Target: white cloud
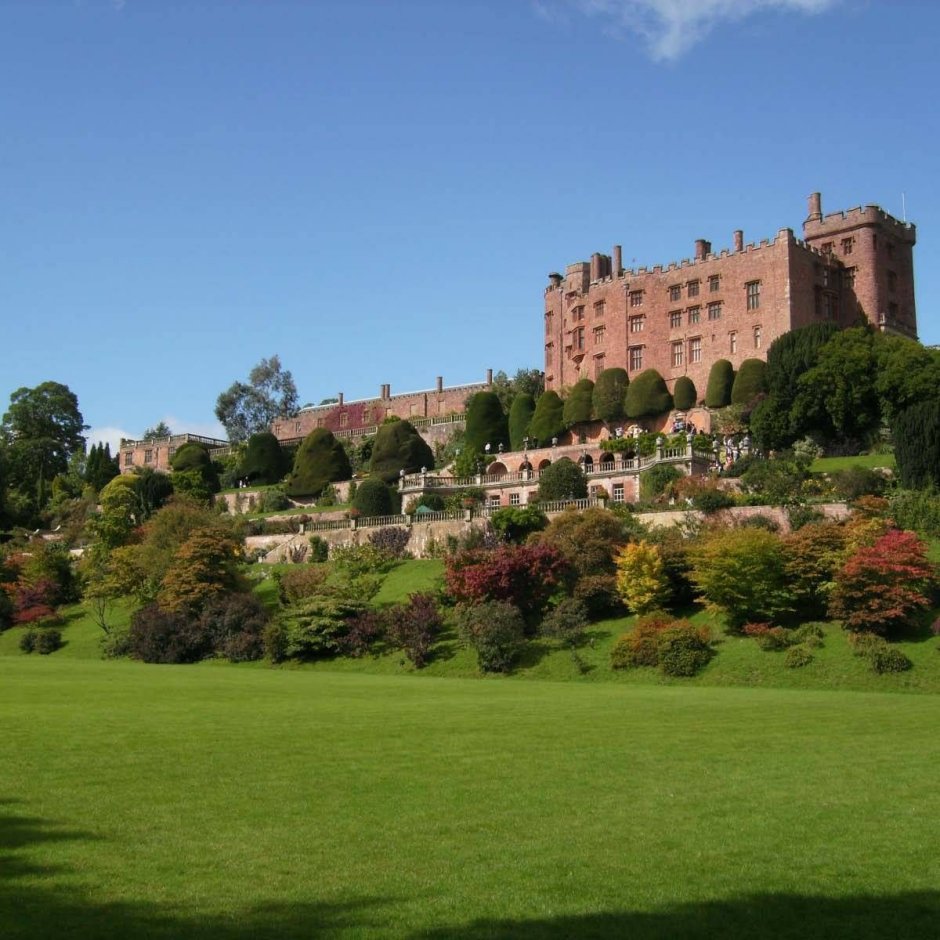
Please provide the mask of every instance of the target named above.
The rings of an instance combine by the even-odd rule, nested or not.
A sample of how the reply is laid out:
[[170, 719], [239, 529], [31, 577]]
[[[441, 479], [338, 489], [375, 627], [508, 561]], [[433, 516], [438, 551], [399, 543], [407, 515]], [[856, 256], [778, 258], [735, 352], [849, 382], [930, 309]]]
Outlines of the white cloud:
[[[679, 58], [721, 23], [738, 21], [758, 13], [771, 11], [817, 14], [833, 8], [840, 0], [566, 0], [589, 15], [602, 15], [608, 17], [611, 31], [634, 33], [643, 38], [653, 59], [659, 61], [671, 61]], [[536, 0], [537, 8], [544, 5], [544, 0]]]
[[131, 438], [135, 436], [121, 428], [110, 426], [103, 426], [101, 427], [91, 427], [85, 436], [88, 448], [99, 443], [106, 443], [110, 445], [110, 451], [113, 456], [118, 452], [121, 439]]

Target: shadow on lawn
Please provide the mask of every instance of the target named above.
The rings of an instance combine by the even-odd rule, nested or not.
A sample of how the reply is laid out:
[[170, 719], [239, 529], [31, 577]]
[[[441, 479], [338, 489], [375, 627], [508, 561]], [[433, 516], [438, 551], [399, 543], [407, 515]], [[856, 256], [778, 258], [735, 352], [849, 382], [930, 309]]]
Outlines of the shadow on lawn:
[[652, 912], [613, 911], [538, 919], [484, 920], [408, 933], [389, 922], [399, 898], [361, 898], [339, 903], [256, 904], [225, 916], [197, 916], [146, 901], [101, 902], [79, 887], [62, 882], [76, 873], [37, 863], [25, 854], [47, 842], [93, 840], [95, 836], [19, 812], [20, 801], [0, 798], [0, 934], [6, 940], [67, 936], [79, 940], [137, 940], [302, 940], [321, 940], [332, 937], [409, 937], [413, 940], [483, 940], [490, 937], [511, 940], [568, 940], [572, 938], [614, 938], [626, 940], [713, 940], [717, 938], [773, 938], [777, 940], [873, 940], [885, 937], [928, 938], [937, 936], [940, 919], [940, 892], [913, 892], [895, 895], [834, 898], [781, 894], [755, 895], [721, 901], [682, 904]]

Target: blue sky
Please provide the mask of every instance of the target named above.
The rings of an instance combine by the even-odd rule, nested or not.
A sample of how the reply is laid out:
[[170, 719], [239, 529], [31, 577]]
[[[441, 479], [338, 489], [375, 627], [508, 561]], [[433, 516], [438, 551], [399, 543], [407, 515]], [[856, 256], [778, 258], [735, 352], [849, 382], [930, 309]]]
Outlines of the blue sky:
[[163, 418], [176, 430], [218, 432], [212, 411], [219, 392], [274, 352], [293, 373], [303, 403], [344, 392], [349, 399], [373, 395], [387, 381], [394, 392], [479, 380], [486, 370], [541, 366], [542, 293], [547, 273], [621, 242], [625, 263], [653, 264], [689, 256], [697, 236], [729, 247], [734, 228], [753, 241], [802, 224], [809, 192], [822, 190], [824, 212], [872, 202], [908, 218], [919, 225], [915, 263], [920, 338], [938, 344], [940, 201], [936, 171], [939, 3], [925, 0], [230, 0], [0, 0], [0, 127], [3, 210], [0, 214], [0, 404], [14, 389], [52, 379], [70, 385], [95, 436], [135, 435]]

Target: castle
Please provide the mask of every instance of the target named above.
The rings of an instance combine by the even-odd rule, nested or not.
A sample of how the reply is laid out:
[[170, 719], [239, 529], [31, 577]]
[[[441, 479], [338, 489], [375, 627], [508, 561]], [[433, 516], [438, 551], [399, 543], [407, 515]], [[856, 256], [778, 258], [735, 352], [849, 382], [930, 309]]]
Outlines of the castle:
[[827, 319], [847, 328], [863, 318], [883, 331], [917, 339], [912, 250], [916, 240], [915, 225], [898, 220], [874, 205], [823, 215], [821, 194], [813, 193], [801, 240], [788, 228], [780, 229], [774, 238], [745, 245], [743, 231], [734, 231], [732, 248], [713, 252], [710, 241], [697, 239], [694, 258], [648, 268], [623, 269], [621, 245], [614, 246], [610, 256], [595, 252], [590, 261], [567, 265], [565, 275], [551, 273], [544, 294], [544, 365], [546, 389], [562, 390], [583, 378], [595, 379], [605, 368], [623, 367], [631, 377], [649, 368], [659, 371], [672, 391], [677, 378], [688, 375], [703, 398], [710, 368], [717, 359], [728, 359], [736, 370], [746, 358], [765, 358], [769, 343], [790, 330]]
[[[834, 321], [844, 328], [865, 320], [883, 331], [917, 339], [913, 265], [916, 226], [871, 205], [823, 215], [821, 193], [811, 194], [801, 240], [788, 227], [779, 230], [774, 238], [746, 244], [742, 230], [733, 232], [733, 248], [713, 252], [711, 242], [697, 239], [694, 258], [647, 268], [623, 269], [621, 246], [614, 246], [610, 256], [595, 252], [590, 261], [567, 265], [565, 276], [553, 272], [544, 293], [544, 368], [546, 389], [561, 390], [611, 367], [625, 368], [631, 377], [649, 368], [659, 371], [672, 391], [679, 376], [689, 376], [702, 399], [712, 363], [725, 358], [737, 369], [746, 358], [764, 358], [771, 342], [790, 330], [816, 322]], [[373, 434], [385, 418], [395, 416], [412, 421], [429, 441], [444, 440], [462, 419], [467, 398], [492, 386], [493, 370], [487, 370], [485, 382], [447, 387], [439, 376], [433, 389], [392, 395], [390, 384], [381, 384], [378, 397], [347, 402], [341, 392], [335, 401], [302, 409], [297, 416], [276, 421], [271, 428], [282, 444], [296, 444], [317, 427], [327, 428], [342, 438]], [[188, 439], [197, 439], [218, 455], [225, 452], [229, 442], [181, 434], [161, 441], [122, 441], [119, 466], [124, 473], [142, 465], [168, 471], [171, 454]]]

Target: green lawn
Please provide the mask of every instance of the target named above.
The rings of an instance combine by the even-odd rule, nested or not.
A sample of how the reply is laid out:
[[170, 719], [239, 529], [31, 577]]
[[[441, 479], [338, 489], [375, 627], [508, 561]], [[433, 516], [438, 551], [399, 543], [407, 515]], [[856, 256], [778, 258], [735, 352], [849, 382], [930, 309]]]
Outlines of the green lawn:
[[818, 458], [814, 460], [810, 468], [811, 473], [829, 473], [857, 466], [865, 468], [894, 468], [896, 464], [894, 454], [872, 454], [850, 457], [836, 457]]
[[850, 938], [935, 937], [940, 915], [940, 801], [935, 782], [940, 752], [940, 697], [883, 694], [495, 680], [476, 681], [213, 666], [173, 667], [52, 657], [0, 657], [0, 922], [4, 938], [234, 938], [411, 937]]

